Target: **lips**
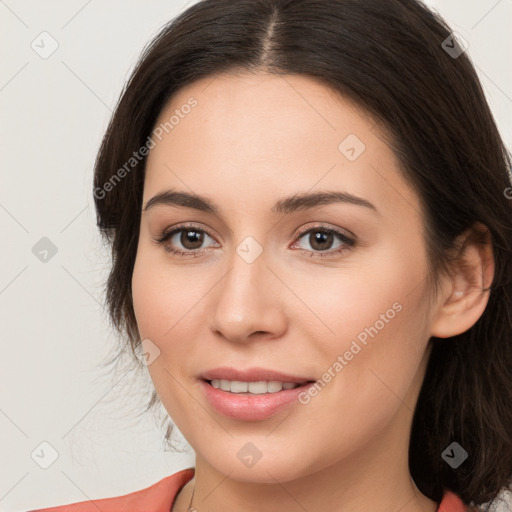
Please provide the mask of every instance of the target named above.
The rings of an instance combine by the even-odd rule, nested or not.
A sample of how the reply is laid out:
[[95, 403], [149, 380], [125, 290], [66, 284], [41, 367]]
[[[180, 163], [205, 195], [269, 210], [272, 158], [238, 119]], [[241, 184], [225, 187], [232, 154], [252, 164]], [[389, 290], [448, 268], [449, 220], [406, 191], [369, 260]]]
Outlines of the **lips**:
[[[307, 391], [310, 386], [314, 385], [315, 379], [308, 376], [293, 375], [275, 370], [260, 368], [251, 368], [242, 370], [229, 367], [220, 367], [203, 372], [199, 377], [201, 383], [200, 388], [210, 406], [219, 413], [233, 419], [245, 421], [259, 421], [267, 419], [277, 414], [286, 408], [299, 404], [299, 394]], [[270, 386], [267, 393], [260, 387], [264, 385]], [[244, 390], [246, 382], [251, 389]], [[278, 391], [279, 383], [283, 383], [282, 389]]]
[[231, 367], [219, 367], [203, 372], [199, 377], [204, 380], [211, 381], [214, 379], [222, 379], [232, 381], [252, 382], [265, 381], [275, 381], [296, 383], [300, 385], [317, 380], [314, 377], [293, 375], [274, 370], [256, 367], [242, 370]]
[[207, 380], [201, 380], [200, 388], [207, 402], [212, 409], [221, 414], [232, 419], [244, 421], [262, 421], [282, 412], [286, 408], [299, 405], [299, 394], [307, 392], [308, 388], [315, 384], [312, 382], [308, 382], [293, 389], [284, 389], [278, 392], [272, 393], [257, 394], [245, 393], [235, 393], [224, 391], [214, 387]]

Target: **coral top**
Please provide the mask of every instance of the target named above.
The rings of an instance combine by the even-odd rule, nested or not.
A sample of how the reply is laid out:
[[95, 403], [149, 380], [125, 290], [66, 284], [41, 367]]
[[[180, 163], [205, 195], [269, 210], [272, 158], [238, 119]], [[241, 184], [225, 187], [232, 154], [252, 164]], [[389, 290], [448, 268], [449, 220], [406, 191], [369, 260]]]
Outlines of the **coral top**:
[[[105, 512], [170, 512], [178, 492], [194, 477], [194, 468], [188, 468], [167, 477], [147, 488], [117, 497], [94, 500], [30, 511], [31, 512], [96, 512], [100, 511]], [[436, 512], [466, 512], [466, 507], [457, 495], [447, 490]]]

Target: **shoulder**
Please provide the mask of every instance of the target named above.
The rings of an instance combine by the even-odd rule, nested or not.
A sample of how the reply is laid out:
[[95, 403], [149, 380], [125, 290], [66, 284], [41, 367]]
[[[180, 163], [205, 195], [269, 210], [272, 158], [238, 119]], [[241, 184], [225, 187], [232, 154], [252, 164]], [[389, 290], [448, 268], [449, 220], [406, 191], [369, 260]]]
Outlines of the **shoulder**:
[[442, 500], [436, 512], [466, 512], [472, 510], [466, 505], [464, 503], [458, 495], [449, 490], [445, 490]]
[[166, 477], [149, 487], [122, 496], [95, 500], [89, 500], [71, 504], [42, 509], [33, 510], [29, 512], [98, 512], [99, 508], [102, 512], [119, 512], [127, 510], [139, 510], [148, 509], [147, 505], [151, 505], [152, 512], [169, 512], [176, 496], [183, 486], [194, 477], [195, 468], [188, 468]]

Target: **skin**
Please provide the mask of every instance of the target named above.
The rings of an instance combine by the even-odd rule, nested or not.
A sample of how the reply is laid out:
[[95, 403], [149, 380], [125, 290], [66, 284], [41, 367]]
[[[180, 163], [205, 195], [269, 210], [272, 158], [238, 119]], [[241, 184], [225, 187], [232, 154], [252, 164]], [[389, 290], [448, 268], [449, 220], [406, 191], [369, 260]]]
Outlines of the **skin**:
[[[468, 270], [443, 278], [436, 301], [427, 285], [428, 266], [419, 198], [401, 177], [395, 157], [372, 120], [350, 102], [312, 78], [261, 73], [236, 75], [224, 74], [202, 79], [179, 91], [163, 109], [156, 124], [165, 121], [192, 96], [199, 103], [149, 152], [142, 207], [156, 194], [169, 189], [206, 195], [222, 208], [219, 215], [179, 206], [159, 205], [142, 212], [138, 249], [132, 281], [133, 302], [141, 339], [150, 339], [161, 352], [148, 368], [156, 390], [170, 416], [196, 452], [196, 475], [177, 496], [172, 512], [186, 512], [195, 485], [193, 507], [199, 511], [255, 511], [282, 512], [302, 510], [342, 511], [435, 511], [438, 505], [418, 491], [408, 470], [408, 447], [412, 417], [430, 352], [429, 338], [453, 336], [470, 328], [485, 310], [488, 295], [476, 292], [491, 281], [493, 269], [491, 248], [469, 246], [465, 256]], [[258, 366], [318, 379], [346, 352], [357, 335], [377, 321], [396, 302], [403, 307], [307, 405], [298, 403], [263, 421], [244, 421], [225, 417], [211, 407], [201, 392], [197, 375], [208, 369], [223, 365], [239, 368]], [[279, 215], [270, 210], [275, 201], [297, 192], [345, 191], [370, 201], [379, 212], [355, 204], [337, 203]], [[186, 221], [206, 231], [199, 257], [172, 255], [153, 241], [165, 230]], [[324, 246], [324, 259], [308, 234], [297, 234], [300, 227], [318, 228], [318, 224], [356, 235], [356, 244], [340, 253], [333, 252], [343, 243], [335, 237]], [[355, 134], [367, 148], [352, 162], [337, 147], [350, 134]], [[264, 251], [250, 264], [235, 252], [246, 236], [252, 236]], [[263, 455], [250, 469], [241, 463], [236, 453], [250, 441]], [[167, 245], [194, 253], [193, 245], [184, 246], [178, 233]], [[468, 284], [475, 278], [476, 289]]]

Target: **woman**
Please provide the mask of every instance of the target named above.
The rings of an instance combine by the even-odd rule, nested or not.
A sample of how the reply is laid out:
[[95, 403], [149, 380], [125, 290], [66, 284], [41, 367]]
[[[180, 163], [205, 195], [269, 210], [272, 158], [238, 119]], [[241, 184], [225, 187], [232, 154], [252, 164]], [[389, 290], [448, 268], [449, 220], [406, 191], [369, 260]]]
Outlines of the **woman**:
[[196, 453], [196, 465], [130, 495], [45, 510], [293, 511], [463, 511], [494, 499], [512, 477], [512, 314], [511, 293], [512, 249], [510, 160], [465, 49], [442, 20], [417, 1], [207, 0], [195, 4], [165, 27], [143, 54], [117, 106], [96, 161], [94, 192], [99, 227], [112, 247], [113, 263], [106, 294], [113, 322], [130, 343], [135, 360], [142, 355], [155, 386], [150, 406], [161, 402]]

